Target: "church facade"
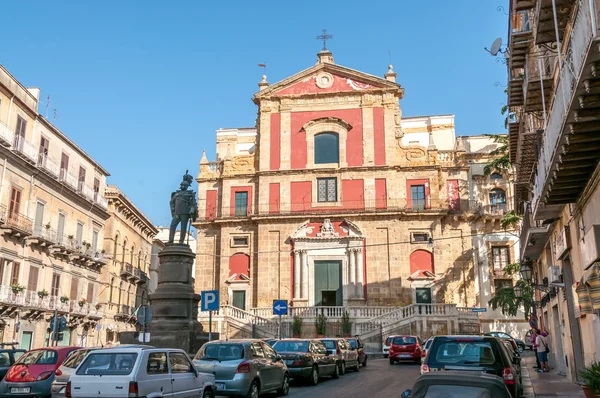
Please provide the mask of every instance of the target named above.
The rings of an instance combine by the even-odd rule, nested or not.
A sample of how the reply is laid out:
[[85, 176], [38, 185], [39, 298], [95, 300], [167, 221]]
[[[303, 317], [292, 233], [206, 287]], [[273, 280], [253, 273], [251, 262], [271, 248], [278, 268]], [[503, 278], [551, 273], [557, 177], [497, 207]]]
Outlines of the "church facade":
[[[286, 299], [294, 306], [399, 306], [414, 303], [453, 303], [463, 307], [480, 306], [477, 287], [479, 261], [473, 250], [474, 220], [470, 191], [470, 168], [465, 140], [455, 138], [454, 116], [446, 115], [403, 118], [401, 104], [405, 90], [397, 81], [391, 65], [382, 78], [335, 64], [331, 52], [320, 51], [315, 65], [273, 85], [263, 79], [253, 99], [259, 111], [254, 128], [221, 129], [217, 131], [217, 160], [211, 163], [203, 154], [198, 177], [199, 215], [194, 225], [197, 229], [196, 291], [220, 289], [222, 302], [243, 309], [270, 307], [274, 299]], [[488, 229], [499, 229], [499, 217], [492, 217]]]

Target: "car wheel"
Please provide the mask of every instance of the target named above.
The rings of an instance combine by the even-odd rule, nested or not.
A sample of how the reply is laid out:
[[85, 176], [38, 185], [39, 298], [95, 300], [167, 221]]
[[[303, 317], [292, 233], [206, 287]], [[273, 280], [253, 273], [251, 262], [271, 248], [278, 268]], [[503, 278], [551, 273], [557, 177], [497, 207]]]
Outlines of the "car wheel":
[[520, 345], [518, 345], [518, 351], [519, 353], [523, 353], [524, 349], [524, 346]]
[[215, 396], [212, 390], [209, 390], [205, 389], [203, 394], [202, 397], [203, 398], [214, 398]]
[[280, 396], [286, 396], [289, 394], [290, 384], [289, 376], [286, 374], [285, 373], [283, 380], [282, 387], [278, 390], [277, 391], [277, 395]]
[[388, 358], [388, 354], [384, 354], [384, 358]]
[[318, 384], [319, 378], [318, 370], [316, 366], [314, 367], [313, 367], [310, 375], [308, 380], [310, 385], [314, 386]]
[[367, 366], [367, 361], [368, 357], [366, 355], [365, 358], [362, 364], [364, 368], [365, 367]]
[[259, 387], [257, 382], [255, 381], [253, 381], [251, 385], [248, 393], [246, 396], [246, 398], [259, 398]]
[[356, 362], [356, 366], [354, 367], [354, 371], [357, 372], [359, 372], [360, 368], [360, 364], [357, 358]]
[[391, 358], [389, 360], [389, 364], [392, 365], [394, 365], [395, 361]]
[[340, 367], [336, 365], [335, 367], [334, 365], [334, 371], [332, 375], [333, 380], [334, 379], [338, 379], [340, 376]]
[[345, 375], [346, 371], [346, 366], [345, 362], [342, 361], [340, 364], [340, 367], [339, 371], [340, 375]]

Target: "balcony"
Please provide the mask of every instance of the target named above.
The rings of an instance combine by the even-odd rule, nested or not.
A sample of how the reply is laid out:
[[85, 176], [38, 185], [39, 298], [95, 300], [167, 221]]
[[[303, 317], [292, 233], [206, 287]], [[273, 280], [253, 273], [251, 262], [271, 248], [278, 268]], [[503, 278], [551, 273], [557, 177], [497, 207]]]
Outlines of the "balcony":
[[[534, 185], [532, 207], [535, 219], [542, 220], [558, 216], [564, 204], [577, 202], [595, 169], [600, 156], [600, 103], [598, 99], [600, 92], [600, 61], [597, 14], [592, 13], [589, 2], [583, 0], [578, 8], [568, 35], [565, 39], [567, 56], [564, 65], [559, 72], [552, 104], [547, 115], [546, 127], [540, 147], [536, 181]], [[592, 25], [592, 17], [596, 21]]]
[[[516, 152], [514, 160], [511, 157], [511, 163], [519, 165], [516, 169], [515, 182], [515, 199], [516, 203], [521, 203], [529, 200], [528, 194], [528, 190], [533, 182], [535, 164], [536, 164], [543, 131], [543, 114], [529, 113], [523, 123], [520, 132], [516, 138], [515, 148]], [[511, 153], [513, 144], [511, 141]]]
[[66, 183], [71, 189], [76, 190], [77, 190], [78, 185], [78, 181], [76, 177], [66, 169], [61, 167], [59, 175], [59, 181]]
[[115, 320], [120, 321], [132, 323], [136, 323], [137, 322], [136, 318], [133, 314], [134, 308], [127, 305], [119, 305], [117, 309], [117, 313], [114, 315]]
[[30, 163], [37, 163], [37, 151], [35, 147], [28, 141], [19, 135], [15, 135], [13, 144], [13, 148], [17, 154], [22, 158]]
[[33, 223], [31, 219], [19, 213], [14, 212], [10, 212], [4, 205], [0, 205], [0, 210], [3, 215], [1, 218], [1, 223], [0, 227], [4, 233], [7, 233], [14, 237], [19, 238], [27, 237], [31, 235], [33, 231]]
[[36, 244], [41, 247], [48, 247], [57, 243], [58, 241], [58, 236], [57, 231], [51, 228], [49, 224], [44, 225], [38, 224], [40, 225], [34, 225], [33, 230], [32, 236], [28, 241], [33, 244]]
[[149, 279], [148, 275], [143, 271], [142, 271], [140, 275], [140, 278], [138, 282], [139, 284], [144, 285], [148, 283]]
[[520, 261], [525, 261], [526, 257], [532, 260], [536, 260], [543, 251], [550, 233], [551, 223], [544, 224], [544, 223], [533, 219], [530, 205], [526, 204], [525, 214], [523, 215], [520, 239], [520, 248], [521, 252], [520, 257]]
[[7, 125], [0, 121], [0, 143], [2, 146], [9, 147], [13, 144], [14, 140], [14, 131]]
[[536, 0], [515, 0], [515, 10], [518, 11], [528, 10], [534, 8], [536, 4]]
[[509, 108], [513, 109], [514, 107], [523, 105], [524, 101], [524, 95], [523, 86], [525, 74], [524, 68], [510, 68], [510, 78], [508, 84], [508, 104]]
[[524, 68], [525, 60], [526, 55], [529, 51], [530, 43], [533, 33], [533, 13], [530, 9], [513, 13], [510, 18], [510, 35], [509, 39], [510, 59], [510, 68]]
[[60, 169], [58, 163], [47, 155], [43, 154], [38, 154], [38, 167], [48, 174], [55, 178], [59, 178]]
[[48, 312], [54, 311], [56, 308], [59, 312], [70, 313], [70, 308], [69, 303], [62, 303], [58, 297], [54, 296], [45, 296], [41, 297], [38, 292], [25, 289], [25, 290], [18, 292], [13, 291], [12, 287], [7, 285], [0, 285], [0, 313], [5, 316], [9, 310], [14, 309], [28, 310], [31, 315], [31, 313]]
[[553, 78], [558, 61], [558, 57], [554, 54], [539, 56], [526, 56], [525, 76], [523, 88], [524, 98], [524, 108], [525, 112], [531, 112], [544, 111], [549, 108], [553, 92]]
[[133, 269], [132, 265], [128, 263], [124, 263], [121, 268], [120, 273], [121, 276], [126, 278], [128, 279], [133, 277]]
[[[537, 0], [535, 11], [535, 25], [534, 29], [535, 37], [535, 44], [538, 45], [552, 43], [556, 42], [556, 32], [554, 20], [553, 2], [555, 3], [559, 37], [562, 43], [564, 40], [565, 29], [573, 11], [573, 7], [576, 2], [572, 0]], [[589, 8], [589, 1], [585, 0], [588, 4]]]

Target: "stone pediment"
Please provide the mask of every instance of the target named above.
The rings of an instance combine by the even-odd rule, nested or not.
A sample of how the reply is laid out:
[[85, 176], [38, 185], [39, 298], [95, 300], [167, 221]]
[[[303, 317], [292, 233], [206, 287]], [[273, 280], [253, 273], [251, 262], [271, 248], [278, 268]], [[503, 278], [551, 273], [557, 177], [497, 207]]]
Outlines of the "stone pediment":
[[305, 95], [323, 94], [333, 92], [364, 92], [386, 90], [398, 91], [402, 97], [404, 89], [397, 83], [372, 75], [342, 66], [329, 63], [320, 63], [314, 66], [272, 85], [264, 90], [258, 92], [254, 95], [254, 99], [276, 96]]
[[364, 235], [360, 228], [350, 221], [344, 220], [334, 220], [326, 219], [322, 221], [314, 221], [308, 220], [301, 224], [290, 237], [291, 240], [329, 240], [333, 239], [337, 240], [342, 239], [363, 239]]

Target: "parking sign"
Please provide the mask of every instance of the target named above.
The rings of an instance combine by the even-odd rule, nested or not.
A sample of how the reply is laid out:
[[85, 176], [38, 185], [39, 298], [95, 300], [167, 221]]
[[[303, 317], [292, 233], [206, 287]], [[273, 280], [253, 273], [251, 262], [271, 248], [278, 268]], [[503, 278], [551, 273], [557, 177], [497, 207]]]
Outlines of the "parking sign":
[[201, 291], [201, 311], [219, 311], [219, 290], [211, 290], [209, 291]]

